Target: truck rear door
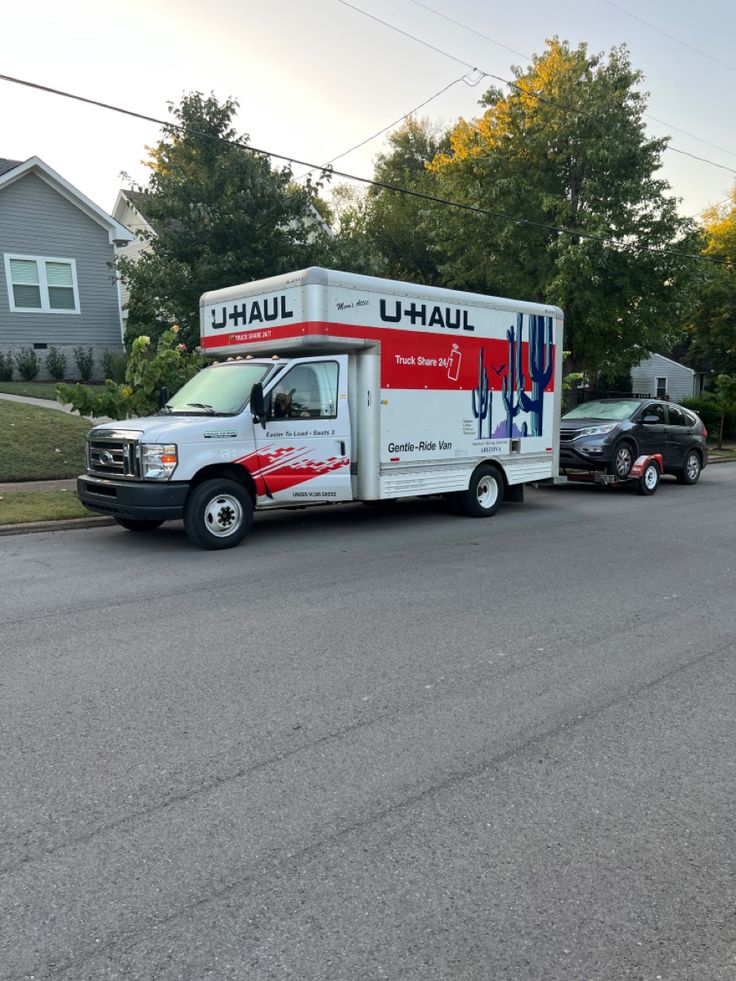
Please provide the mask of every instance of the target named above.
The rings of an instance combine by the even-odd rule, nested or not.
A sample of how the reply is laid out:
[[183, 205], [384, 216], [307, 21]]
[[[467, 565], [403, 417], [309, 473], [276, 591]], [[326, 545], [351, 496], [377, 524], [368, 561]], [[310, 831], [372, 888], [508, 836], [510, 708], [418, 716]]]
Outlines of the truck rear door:
[[347, 393], [348, 385], [348, 359], [346, 354], [295, 360], [264, 395], [268, 417], [264, 428], [254, 425], [256, 448], [259, 458], [259, 470], [266, 492], [261, 504], [303, 504], [352, 500], [350, 468], [351, 456], [350, 422]]

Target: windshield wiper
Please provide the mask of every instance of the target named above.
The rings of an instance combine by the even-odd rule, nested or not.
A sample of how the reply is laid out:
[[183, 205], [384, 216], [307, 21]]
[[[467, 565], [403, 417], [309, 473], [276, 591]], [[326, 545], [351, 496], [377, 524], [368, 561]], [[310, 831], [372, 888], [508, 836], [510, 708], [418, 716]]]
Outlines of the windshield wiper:
[[194, 403], [186, 403], [186, 406], [189, 406], [205, 410], [209, 414], [217, 414], [213, 406], [209, 404], [201, 403], [198, 402]]

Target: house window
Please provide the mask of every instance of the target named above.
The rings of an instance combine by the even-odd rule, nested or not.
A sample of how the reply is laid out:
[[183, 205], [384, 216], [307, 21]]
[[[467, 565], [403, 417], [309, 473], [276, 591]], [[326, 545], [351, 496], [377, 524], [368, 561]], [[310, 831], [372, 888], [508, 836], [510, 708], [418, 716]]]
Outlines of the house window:
[[656, 397], [661, 398], [665, 398], [667, 393], [667, 377], [656, 377]]
[[80, 313], [75, 260], [52, 257], [40, 257], [5, 254], [5, 267], [10, 311], [18, 312]]

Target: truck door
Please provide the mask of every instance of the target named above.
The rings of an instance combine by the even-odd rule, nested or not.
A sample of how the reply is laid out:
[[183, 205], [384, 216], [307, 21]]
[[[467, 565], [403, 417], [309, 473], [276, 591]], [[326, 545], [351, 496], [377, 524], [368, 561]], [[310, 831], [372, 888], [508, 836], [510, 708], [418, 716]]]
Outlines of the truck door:
[[352, 500], [350, 423], [348, 404], [348, 359], [346, 354], [321, 358], [301, 359], [293, 363], [266, 394], [265, 400], [268, 416], [264, 429], [259, 425], [254, 426], [256, 447], [259, 459], [259, 475], [265, 495], [259, 504], [302, 504]]

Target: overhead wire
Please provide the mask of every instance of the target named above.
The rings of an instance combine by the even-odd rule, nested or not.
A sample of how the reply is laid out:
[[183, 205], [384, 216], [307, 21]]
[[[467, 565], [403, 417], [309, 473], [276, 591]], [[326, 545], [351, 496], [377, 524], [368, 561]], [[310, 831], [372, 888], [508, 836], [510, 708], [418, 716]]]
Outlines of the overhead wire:
[[[533, 61], [532, 56], [512, 48], [471, 26], [453, 18], [420, 0], [409, 0], [409, 2], [444, 20], [457, 26], [464, 30], [489, 42], [494, 45], [519, 56], [529, 62]], [[683, 134], [706, 145], [722, 151], [732, 156], [736, 156], [736, 151], [728, 149], [696, 135], [650, 113], [643, 113], [644, 117]]]
[[712, 62], [733, 72], [736, 72], [736, 67], [733, 66], [716, 58], [660, 28], [656, 25], [635, 14], [616, 3], [612, 0], [604, 0], [604, 2], [643, 24], [658, 33], [664, 36]]
[[[480, 71], [477, 79], [471, 82], [467, 79], [471, 72], [466, 72], [465, 74], [449, 83], [437, 92], [409, 111], [383, 128], [349, 149], [333, 157], [318, 169], [326, 170], [334, 163], [382, 135], [419, 111], [454, 86], [462, 82], [471, 87], [477, 86], [486, 74]], [[299, 182], [314, 172], [308, 171], [296, 178]]]
[[[420, 44], [452, 60], [469, 67], [469, 63], [448, 52], [385, 20], [365, 10], [346, 0], [336, 0], [342, 5]], [[567, 112], [574, 112], [595, 119], [590, 113], [577, 107], [571, 106], [549, 98], [530, 88], [525, 88], [517, 83], [485, 70], [474, 66], [474, 70], [482, 71], [485, 76], [494, 79], [526, 96], [532, 96], [541, 102], [562, 109]], [[683, 155], [727, 171], [736, 175], [736, 169], [697, 155], [674, 146], [669, 141], [663, 149]], [[474, 33], [479, 33], [470, 28], [466, 28]]]
[[[583, 229], [552, 225], [531, 219], [521, 218], [494, 210], [464, 203], [337, 170], [331, 170], [332, 174], [367, 185], [471, 213], [503, 220], [517, 227], [522, 226], [541, 229], [545, 231], [598, 242], [606, 247], [618, 252], [635, 252], [677, 257], [707, 262], [718, 265], [731, 265], [730, 261], [676, 250], [612, 242], [610, 238], [588, 232]], [[0, 81], [4, 81], [97, 107], [175, 130], [185, 130], [184, 126], [173, 122], [49, 86], [0, 73]], [[215, 142], [220, 142], [260, 156], [284, 161], [290, 165], [297, 164], [312, 170], [321, 170], [320, 165], [275, 152], [256, 147], [238, 140], [233, 140], [189, 128], [190, 133]]]

